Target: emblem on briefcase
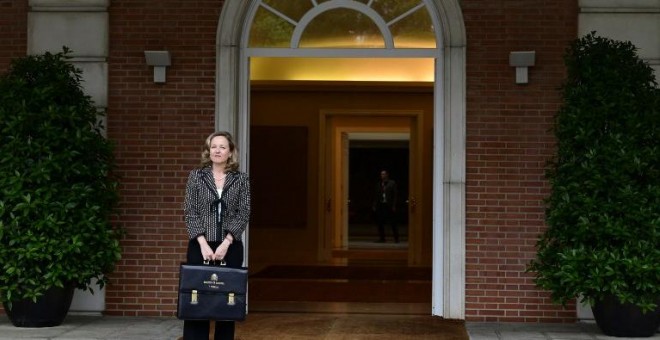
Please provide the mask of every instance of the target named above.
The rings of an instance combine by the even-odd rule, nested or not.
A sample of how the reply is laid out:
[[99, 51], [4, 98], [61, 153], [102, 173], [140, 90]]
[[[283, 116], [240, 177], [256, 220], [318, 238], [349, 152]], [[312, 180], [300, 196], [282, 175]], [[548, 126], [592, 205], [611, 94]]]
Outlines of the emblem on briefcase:
[[210, 288], [215, 288], [216, 290], [220, 286], [226, 284], [222, 281], [219, 281], [219, 278], [217, 274], [215, 273], [213, 273], [208, 280], [202, 282]]

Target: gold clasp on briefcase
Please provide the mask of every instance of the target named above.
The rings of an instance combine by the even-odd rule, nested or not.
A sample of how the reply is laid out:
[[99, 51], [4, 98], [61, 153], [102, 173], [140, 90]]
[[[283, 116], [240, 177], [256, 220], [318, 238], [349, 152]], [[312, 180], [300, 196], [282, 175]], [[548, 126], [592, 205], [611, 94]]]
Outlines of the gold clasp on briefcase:
[[235, 300], [234, 293], [229, 293], [228, 296], [228, 301], [227, 305], [235, 305]]
[[197, 290], [192, 290], [191, 295], [191, 300], [190, 304], [198, 304], [198, 294]]

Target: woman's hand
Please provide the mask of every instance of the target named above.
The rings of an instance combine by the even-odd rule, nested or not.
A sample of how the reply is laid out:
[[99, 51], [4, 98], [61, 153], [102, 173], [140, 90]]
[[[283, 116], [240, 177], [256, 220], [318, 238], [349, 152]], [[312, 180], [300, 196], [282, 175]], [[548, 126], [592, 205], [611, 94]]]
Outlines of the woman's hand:
[[227, 252], [230, 245], [231, 245], [231, 241], [227, 238], [225, 238], [215, 251], [214, 258], [214, 260], [223, 260]]
[[197, 240], [200, 246], [202, 258], [205, 260], [214, 260], [214, 253], [212, 249], [208, 244], [204, 236], [202, 235], [201, 235], [197, 237]]

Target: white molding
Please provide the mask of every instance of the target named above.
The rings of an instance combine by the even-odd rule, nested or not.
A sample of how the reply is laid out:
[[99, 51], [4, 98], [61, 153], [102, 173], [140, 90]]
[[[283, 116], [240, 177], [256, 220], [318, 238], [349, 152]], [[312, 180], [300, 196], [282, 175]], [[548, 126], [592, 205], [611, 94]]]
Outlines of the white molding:
[[580, 11], [578, 18], [578, 38], [594, 31], [598, 35], [621, 41], [629, 41], [635, 45], [638, 55], [653, 67], [657, 76], [660, 62], [660, 0], [579, 0]]
[[[454, 319], [465, 319], [465, 231], [466, 225], [465, 210], [466, 155], [465, 70], [465, 47], [452, 47], [446, 52], [445, 65], [444, 117], [445, 125], [443, 130], [443, 136], [437, 137], [443, 141], [444, 153], [443, 180], [444, 187], [442, 195], [445, 197], [442, 220], [445, 226], [442, 231], [444, 232], [443, 245], [445, 249], [443, 253], [445, 284], [443, 288], [446, 295], [444, 301], [444, 317]], [[437, 228], [441, 226], [434, 225], [434, 231], [440, 232]], [[438, 120], [444, 119], [436, 116]]]
[[84, 92], [91, 97], [97, 107], [103, 108], [107, 107], [108, 93], [108, 62], [89, 62], [85, 61], [83, 62], [75, 58], [71, 61], [74, 66], [82, 71], [82, 77], [81, 82]]
[[[108, 68], [107, 59], [108, 55], [109, 19], [107, 11], [110, 0], [29, 0], [27, 43], [27, 54], [38, 54], [48, 51], [54, 53], [62, 52], [62, 45], [71, 48], [71, 63], [82, 70], [82, 84], [84, 92], [92, 97], [99, 112], [104, 112], [107, 106], [108, 92]], [[70, 314], [81, 313], [101, 314], [105, 309], [105, 291], [93, 284], [94, 294], [76, 289], [70, 310]], [[106, 117], [102, 116], [104, 127], [104, 134]]]
[[594, 317], [593, 312], [590, 305], [585, 303], [580, 303], [579, 300], [576, 304], [576, 308], [577, 316], [578, 320], [583, 321], [593, 321]]
[[400, 58], [404, 57], [431, 58], [439, 57], [440, 53], [440, 49], [434, 48], [423, 49], [421, 48], [391, 49], [377, 48], [346, 48], [338, 49], [316, 48], [248, 48], [245, 53], [249, 56], [289, 57], [330, 57], [371, 58], [375, 57], [380, 58]]
[[62, 46], [68, 46], [72, 51], [72, 56], [81, 57], [108, 57], [109, 17], [107, 12], [30, 12], [28, 14], [28, 54], [39, 54], [47, 51], [57, 53], [62, 51]]
[[[437, 16], [432, 16], [435, 27], [442, 27], [441, 46], [442, 62], [437, 62], [435, 79], [440, 81], [436, 81], [434, 121], [434, 153], [433, 162], [434, 166], [433, 219], [433, 314], [449, 319], [465, 319], [465, 222], [466, 124], [466, 36], [464, 22], [458, 0], [428, 0], [430, 11], [435, 6]], [[442, 301], [442, 307], [438, 306], [438, 301]]]
[[[435, 79], [443, 80], [435, 82], [434, 112], [435, 136], [434, 134], [433, 173], [434, 180], [433, 197], [433, 305], [431, 314], [450, 319], [465, 319], [465, 313], [465, 120], [466, 114], [465, 66], [466, 62], [465, 52], [466, 38], [464, 22], [458, 0], [423, 0], [431, 14], [437, 35], [437, 49], [430, 49], [432, 57], [437, 57]], [[265, 51], [261, 49], [240, 49], [247, 44], [249, 28], [258, 1], [225, 1], [218, 27], [218, 45], [216, 77], [216, 127], [237, 133], [243, 146], [242, 159], [246, 160], [249, 120], [249, 78], [248, 61], [250, 56], [281, 54], [280, 56], [292, 56], [290, 49], [277, 49]], [[349, 51], [352, 56], [361, 54], [382, 57], [378, 50], [362, 51]], [[407, 52], [391, 49], [388, 56]], [[324, 50], [324, 57], [332, 53], [328, 50]]]
[[106, 11], [110, 4], [110, 0], [29, 0], [28, 3], [32, 11], [64, 11], [68, 12], [87, 11]]
[[75, 289], [70, 308], [71, 314], [90, 313], [99, 315], [105, 310], [106, 306], [105, 300], [106, 292], [106, 288], [100, 288], [97, 284], [97, 279], [93, 278], [90, 285], [93, 290], [93, 294], [90, 290]]
[[579, 0], [578, 5], [579, 3], [580, 12], [584, 13], [593, 12], [612, 12], [635, 13], [646, 12], [655, 13], [660, 12], [660, 0]]
[[390, 49], [394, 48], [394, 43], [392, 35], [388, 27], [388, 25], [377, 12], [365, 4], [353, 1], [339, 0], [333, 0], [316, 5], [306, 13], [305, 13], [296, 26], [293, 32], [291, 40], [291, 48], [297, 48], [299, 45], [300, 39], [308, 24], [316, 17], [324, 12], [338, 8], [347, 8], [355, 10], [369, 17], [378, 28], [384, 40], [385, 46], [386, 48]]
[[[639, 56], [643, 59], [654, 69], [656, 76], [660, 76], [660, 0], [579, 0], [580, 13], [578, 17], [578, 38], [593, 31], [598, 35], [621, 41], [629, 41], [635, 45]], [[593, 314], [589, 306], [578, 303], [576, 305], [577, 318], [581, 320], [593, 320]]]
[[[239, 86], [240, 44], [244, 18], [249, 7], [249, 1], [226, 1], [223, 6], [220, 16], [217, 34], [216, 81], [216, 95], [215, 130], [223, 130], [235, 134], [237, 129], [237, 122], [240, 114], [238, 109], [239, 105], [239, 97], [237, 91]], [[246, 158], [246, 148], [243, 149], [240, 155], [242, 160]]]

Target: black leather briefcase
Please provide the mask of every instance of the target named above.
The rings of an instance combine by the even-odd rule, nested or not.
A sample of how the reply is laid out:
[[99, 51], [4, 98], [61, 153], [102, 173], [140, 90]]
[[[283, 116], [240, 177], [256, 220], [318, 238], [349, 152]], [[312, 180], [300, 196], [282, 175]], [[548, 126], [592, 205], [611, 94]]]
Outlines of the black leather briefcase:
[[181, 264], [180, 269], [177, 314], [178, 318], [184, 320], [207, 320], [230, 321], [243, 321], [246, 316], [246, 296], [248, 271], [246, 267], [232, 268], [221, 265], [195, 265]]

